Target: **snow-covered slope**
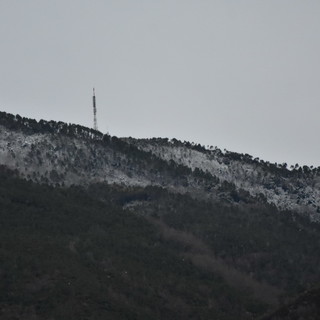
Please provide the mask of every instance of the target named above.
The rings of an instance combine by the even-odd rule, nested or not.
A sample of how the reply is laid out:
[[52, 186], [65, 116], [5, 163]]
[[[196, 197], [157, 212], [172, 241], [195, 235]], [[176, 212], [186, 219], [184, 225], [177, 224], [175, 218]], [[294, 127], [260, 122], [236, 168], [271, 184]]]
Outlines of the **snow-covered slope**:
[[125, 140], [130, 143], [136, 145], [139, 149], [150, 152], [164, 160], [171, 161], [187, 166], [193, 170], [200, 169], [213, 175], [219, 178], [220, 182], [227, 181], [233, 184], [239, 189], [243, 189], [249, 192], [253, 196], [263, 195], [269, 203], [272, 203], [282, 210], [292, 210], [309, 214], [312, 220], [319, 220], [320, 194], [320, 179], [319, 168], [312, 170], [308, 168], [293, 170], [286, 169], [285, 166], [280, 166], [253, 159], [248, 155], [244, 155], [228, 152], [222, 152], [218, 149], [213, 149], [209, 150], [202, 147], [192, 145], [188, 143], [182, 143], [176, 140], [170, 141], [166, 139], [134, 139], [130, 138]]
[[[121, 184], [129, 186], [161, 186], [176, 192], [199, 194], [204, 194], [212, 182], [201, 179], [186, 167], [170, 165], [165, 161], [155, 157], [150, 153], [143, 151], [115, 137], [108, 136], [84, 127], [59, 123], [43, 121], [39, 123], [6, 114], [0, 113], [0, 151], [0, 164], [17, 171], [22, 176], [37, 182], [64, 185], [86, 185], [99, 182]], [[214, 193], [209, 197], [214, 198]]]
[[145, 186], [150, 182], [141, 175], [130, 175], [119, 169], [122, 159], [120, 154], [116, 154], [108, 148], [102, 147], [88, 140], [84, 140], [73, 137], [68, 137], [61, 135], [42, 133], [28, 135], [23, 132], [9, 130], [0, 125], [0, 164], [5, 165], [12, 169], [17, 169], [21, 175], [40, 182], [63, 183], [67, 185], [76, 184], [86, 184], [96, 182], [106, 181], [110, 183]]
[[237, 203], [245, 202], [266, 201], [283, 210], [293, 210], [309, 216], [313, 221], [320, 221], [320, 170], [305, 167], [288, 170], [283, 166], [279, 166], [260, 161], [249, 156], [230, 152], [222, 152], [218, 148], [209, 150], [202, 147], [167, 139], [139, 139], [111, 137], [84, 127], [62, 123], [32, 120], [0, 112], [0, 164], [18, 171], [21, 176], [38, 182], [65, 185], [77, 184], [82, 185], [100, 182], [139, 186], [160, 186], [175, 192], [188, 193], [196, 197], [215, 199]]

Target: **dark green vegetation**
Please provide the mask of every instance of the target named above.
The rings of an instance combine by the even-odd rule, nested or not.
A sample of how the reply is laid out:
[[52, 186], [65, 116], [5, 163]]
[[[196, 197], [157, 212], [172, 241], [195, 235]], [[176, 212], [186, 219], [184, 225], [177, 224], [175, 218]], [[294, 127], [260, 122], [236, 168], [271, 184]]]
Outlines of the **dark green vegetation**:
[[124, 188], [99, 184], [85, 188], [79, 187], [61, 188], [38, 184], [18, 178], [14, 173], [1, 167], [0, 175], [0, 319], [230, 319], [249, 319], [256, 318], [275, 306], [278, 298], [285, 300], [320, 281], [320, 259], [319, 226], [289, 213], [278, 212], [274, 207], [259, 203], [230, 205], [195, 200], [187, 195], [172, 194], [162, 188]]

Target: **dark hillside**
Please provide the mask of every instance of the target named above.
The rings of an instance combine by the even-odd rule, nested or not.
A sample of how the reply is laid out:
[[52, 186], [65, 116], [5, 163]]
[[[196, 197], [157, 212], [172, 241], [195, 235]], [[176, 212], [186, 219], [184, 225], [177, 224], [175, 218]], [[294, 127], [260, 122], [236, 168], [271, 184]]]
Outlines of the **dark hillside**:
[[130, 188], [100, 184], [93, 185], [86, 189], [79, 187], [63, 188], [37, 184], [19, 178], [13, 173], [1, 166], [0, 187], [0, 278], [0, 319], [215, 319], [253, 319], [264, 313], [270, 307], [274, 306], [279, 296], [283, 299], [319, 280], [319, 227], [304, 220], [294, 222], [272, 207], [258, 208], [232, 207], [217, 203], [198, 201], [187, 196], [172, 194], [162, 188]]
[[316, 320], [320, 319], [320, 287], [316, 287], [311, 289], [304, 292], [290, 303], [287, 304], [266, 316], [260, 318], [260, 320], [301, 320], [299, 319], [308, 320]]
[[245, 203], [235, 205], [227, 204], [221, 201], [215, 203], [206, 201], [197, 201], [185, 195], [171, 194], [158, 188], [149, 188], [141, 190], [147, 201], [133, 201], [127, 207], [138, 214], [155, 217], [169, 228], [193, 235], [197, 239], [203, 242], [210, 251], [196, 249], [187, 255], [191, 258], [193, 253], [201, 260], [200, 252], [203, 259], [209, 258], [220, 259], [230, 267], [249, 275], [255, 280], [262, 283], [266, 283], [279, 289], [284, 296], [296, 294], [320, 281], [320, 244], [319, 240], [320, 226], [292, 212], [280, 212], [275, 206], [264, 203]]
[[181, 257], [181, 249], [168, 240], [164, 239], [158, 229], [144, 218], [122, 209], [119, 199], [128, 199], [132, 193], [99, 185], [100, 194], [96, 196], [79, 187], [57, 188], [21, 180], [2, 167], [0, 181], [0, 267], [0, 319], [201, 319], [210, 319], [217, 317], [221, 319], [249, 319], [256, 313], [265, 310], [264, 304], [228, 285], [221, 276], [197, 267], [189, 261]]

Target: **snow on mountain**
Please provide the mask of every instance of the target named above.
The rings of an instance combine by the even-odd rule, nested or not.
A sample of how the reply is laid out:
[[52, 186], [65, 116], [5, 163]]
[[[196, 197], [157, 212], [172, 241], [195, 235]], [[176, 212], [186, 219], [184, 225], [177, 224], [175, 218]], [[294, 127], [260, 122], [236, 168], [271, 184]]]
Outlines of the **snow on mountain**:
[[213, 199], [223, 199], [224, 201], [237, 203], [243, 201], [267, 201], [282, 210], [293, 210], [309, 216], [314, 221], [320, 221], [320, 169], [311, 169], [306, 167], [289, 170], [283, 165], [277, 165], [255, 159], [249, 156], [217, 149], [206, 149], [198, 145], [165, 139], [140, 139], [111, 137], [81, 126], [42, 120], [40, 122], [0, 112], [0, 164], [18, 171], [21, 176], [42, 183], [69, 185], [75, 184], [82, 185], [99, 182], [115, 183], [130, 186], [160, 186], [175, 192], [189, 193], [194, 196]]
[[108, 148], [103, 147], [82, 139], [54, 134], [49, 134], [45, 133], [28, 135], [20, 131], [13, 131], [0, 126], [0, 164], [5, 165], [12, 169], [17, 169], [21, 175], [40, 182], [61, 183], [66, 185], [77, 184], [84, 184], [107, 181], [109, 184], [115, 183], [120, 184], [145, 186], [149, 184], [149, 180], [144, 178], [143, 175], [126, 174], [124, 171], [119, 169], [120, 163], [123, 160], [120, 154], [116, 154]]
[[[119, 184], [129, 186], [161, 186], [176, 192], [191, 192], [195, 194], [202, 194], [209, 183], [200, 181], [197, 176], [193, 175], [190, 169], [168, 165], [164, 160], [156, 159], [149, 153], [143, 151], [115, 137], [111, 137], [80, 126], [51, 122], [33, 122], [28, 119], [22, 119], [6, 114], [0, 113], [0, 164], [17, 171], [22, 176], [37, 182], [64, 185], [87, 185], [92, 183], [105, 182], [109, 184]], [[183, 176], [177, 173], [185, 172]]]
[[282, 210], [292, 210], [310, 215], [312, 220], [320, 220], [320, 180], [319, 169], [312, 170], [305, 168], [306, 173], [301, 170], [291, 171], [283, 167], [257, 160], [253, 160], [249, 155], [241, 155], [227, 151], [224, 153], [217, 149], [209, 150], [202, 147], [193, 146], [188, 143], [182, 143], [176, 140], [169, 141], [166, 139], [136, 139], [128, 138], [126, 141], [135, 145], [140, 149], [152, 153], [158, 157], [167, 161], [172, 161], [187, 166], [193, 170], [197, 168], [212, 175], [217, 177], [221, 181], [226, 181], [235, 185], [238, 189], [242, 189], [248, 191], [253, 196], [263, 195], [269, 203], [272, 203]]

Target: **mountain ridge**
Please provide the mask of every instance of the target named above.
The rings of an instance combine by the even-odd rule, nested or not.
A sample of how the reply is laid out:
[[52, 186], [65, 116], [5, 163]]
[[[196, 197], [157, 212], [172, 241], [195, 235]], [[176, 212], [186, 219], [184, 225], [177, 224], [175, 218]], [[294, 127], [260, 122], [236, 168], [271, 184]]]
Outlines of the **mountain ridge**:
[[82, 126], [60, 122], [30, 119], [0, 112], [0, 164], [16, 169], [25, 177], [35, 181], [66, 185], [102, 182], [141, 186], [153, 185], [165, 187], [175, 192], [190, 193], [201, 197], [214, 199], [219, 197], [231, 202], [246, 201], [266, 201], [274, 205], [280, 210], [292, 210], [309, 217], [313, 221], [320, 221], [320, 168], [302, 167], [297, 166], [289, 170], [285, 164], [277, 165], [243, 154], [227, 151], [223, 152], [217, 148], [207, 149], [200, 145], [163, 138], [144, 139], [118, 138]]

